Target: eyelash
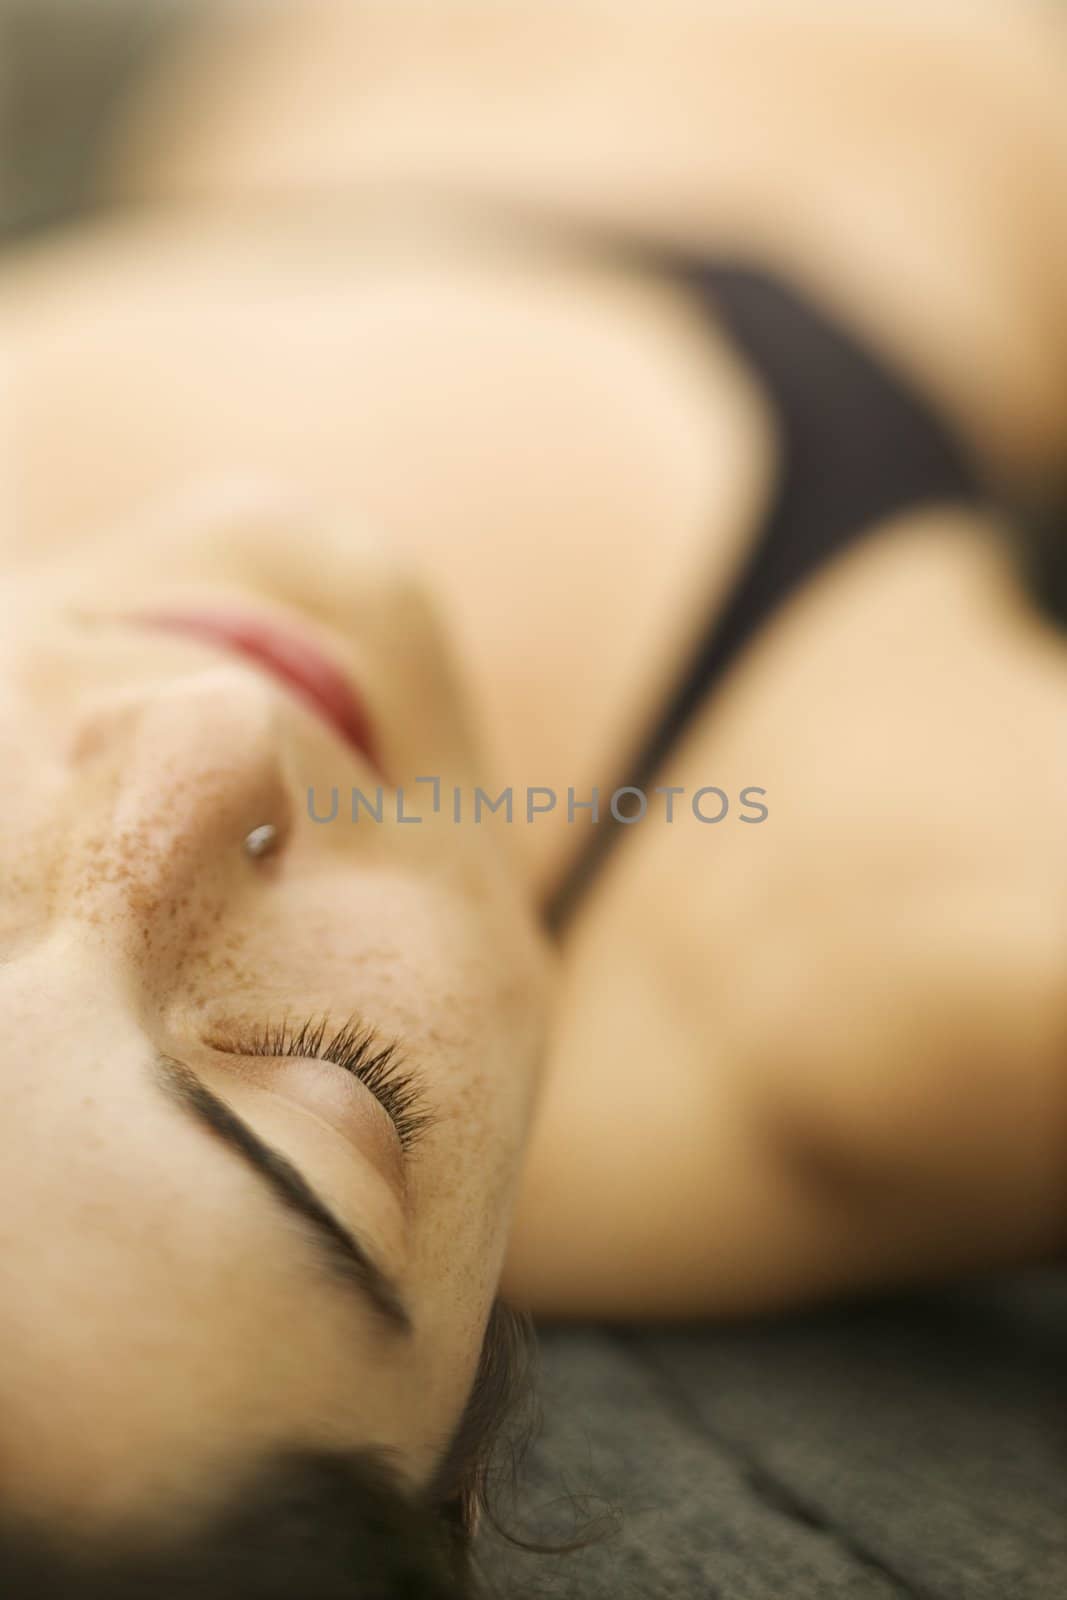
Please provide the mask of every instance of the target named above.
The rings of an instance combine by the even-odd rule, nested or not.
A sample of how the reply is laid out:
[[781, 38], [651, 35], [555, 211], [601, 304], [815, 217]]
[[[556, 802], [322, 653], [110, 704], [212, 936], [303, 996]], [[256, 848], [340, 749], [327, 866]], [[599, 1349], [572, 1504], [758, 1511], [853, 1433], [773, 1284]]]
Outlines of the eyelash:
[[352, 1074], [377, 1098], [393, 1122], [402, 1149], [407, 1153], [434, 1121], [426, 1106], [425, 1090], [414, 1072], [402, 1064], [395, 1044], [383, 1042], [375, 1030], [352, 1019], [327, 1036], [328, 1017], [311, 1019], [294, 1028], [287, 1018], [279, 1024], [259, 1025], [235, 1042], [242, 1053], [250, 1055], [303, 1057], [330, 1061]]

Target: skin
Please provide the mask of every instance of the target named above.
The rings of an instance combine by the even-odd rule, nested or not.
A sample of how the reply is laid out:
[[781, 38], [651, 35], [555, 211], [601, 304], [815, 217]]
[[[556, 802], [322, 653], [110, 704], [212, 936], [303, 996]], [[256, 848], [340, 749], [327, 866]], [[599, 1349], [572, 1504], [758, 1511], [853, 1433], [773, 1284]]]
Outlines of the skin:
[[[133, 525], [9, 585], [2, 672], [4, 761], [20, 775], [3, 793], [0, 995], [9, 1021], [0, 1209], [4, 1290], [0, 1356], [6, 1422], [0, 1464], [5, 1502], [26, 1502], [69, 1523], [166, 1512], [170, 1521], [258, 1450], [289, 1440], [383, 1445], [414, 1483], [426, 1478], [464, 1403], [499, 1271], [517, 1166], [536, 1090], [548, 969], [544, 948], [491, 835], [435, 826], [315, 824], [305, 794], [380, 781], [324, 721], [253, 664], [204, 642], [130, 624], [115, 613], [159, 598], [232, 599], [308, 629], [364, 687], [391, 782], [401, 784], [428, 758], [443, 778], [466, 780], [473, 758], [447, 655], [419, 592], [388, 572], [352, 531], [315, 530], [316, 570], [295, 570], [297, 511], [244, 492], [188, 504], [165, 525]], [[384, 1326], [363, 1300], [321, 1266], [314, 1244], [240, 1161], [163, 1097], [147, 1068], [155, 1050], [182, 1062], [292, 1163], [400, 1284], [416, 1324], [410, 1340]], [[402, 1160], [386, 1113], [348, 1074], [326, 1062], [259, 1064], [238, 1046], [249, 1029], [282, 1016], [359, 1015], [401, 1046], [422, 1077], [434, 1124]], [[282, 829], [278, 851], [253, 863], [240, 846], [250, 829], [268, 820]]]
[[[101, 1062], [160, 1187], [187, 1179], [201, 1209], [179, 1225], [161, 1193], [153, 1213], [103, 1114], [81, 1193], [110, 1192], [123, 1226], [81, 1219], [125, 1296], [112, 1306], [93, 1248], [41, 1250], [41, 1215], [66, 1216], [81, 1102], [43, 1072], [66, 1143], [37, 1116], [13, 1147], [26, 1205], [16, 1279], [29, 1307], [81, 1295], [104, 1357], [86, 1386], [72, 1327], [43, 1338], [27, 1310], [0, 1367], [29, 1399], [18, 1464], [40, 1496], [121, 1498], [166, 1430], [183, 1448], [157, 1453], [182, 1485], [207, 1448], [182, 1432], [222, 1392], [217, 1459], [297, 1423], [392, 1439], [417, 1474], [461, 1399], [497, 1272], [509, 1297], [551, 1316], [722, 1315], [1058, 1249], [1065, 1231], [1066, 648], [1025, 601], [993, 520], [930, 506], [874, 532], [771, 621], [656, 782], [766, 786], [774, 808], [766, 828], [635, 828], [559, 942], [562, 979], [543, 1084], [534, 1066], [547, 997], [537, 915], [579, 837], [558, 815], [532, 827], [297, 831], [279, 881], [248, 870], [238, 845], [263, 805], [223, 828], [256, 762], [235, 760], [271, 687], [187, 642], [64, 632], [63, 595], [245, 586], [337, 628], [406, 774], [440, 771], [492, 786], [608, 784], [756, 529], [775, 467], [774, 425], [755, 376], [659, 282], [470, 217], [461, 197], [490, 190], [711, 247], [739, 239], [828, 298], [927, 388], [1000, 479], [1034, 491], [1067, 443], [1063, 96], [1040, 30], [991, 5], [961, 34], [909, 7], [820, 31], [794, 7], [762, 7], [754, 21], [632, 10], [632, 46], [605, 68], [593, 8], [540, 8], [519, 31], [470, 4], [464, 47], [383, 7], [290, 12], [234, 58], [218, 35], [123, 141], [125, 190], [158, 203], [9, 263], [0, 299], [0, 334], [12, 356], [17, 520], [6, 559], [53, 622], [16, 597], [22, 692], [52, 700], [53, 724], [22, 709], [15, 746], [39, 773], [1, 833], [16, 882], [12, 1002], [52, 1018], [62, 973], [72, 1048]], [[446, 1138], [423, 1147], [411, 1271], [428, 1332], [416, 1355], [389, 1358], [352, 1336], [350, 1307], [308, 1299], [301, 1260], [256, 1186], [153, 1100], [137, 1074], [145, 1034], [207, 1071], [203, 1027], [277, 1000], [360, 1009], [407, 1038], [451, 1114]], [[96, 670], [139, 715], [79, 736], [97, 756], [59, 781]], [[158, 1366], [117, 1399], [108, 1371], [136, 1372], [143, 1342], [181, 1328], [172, 1418], [160, 1416]], [[369, 1175], [308, 1147], [355, 1223], [389, 1232]], [[431, 621], [397, 572], [413, 571], [452, 635], [480, 747], [474, 754]], [[110, 1420], [72, 1460], [49, 1397], [63, 1378], [71, 1400]], [[345, 757], [301, 716], [289, 782]], [[129, 785], [123, 815], [155, 819], [144, 857], [111, 831], [109, 803]], [[307, 1312], [280, 1352], [249, 1364], [247, 1349]], [[373, 62], [359, 96], [341, 90], [334, 63]], [[178, 1260], [161, 1285], [147, 1256], [161, 1230]], [[346, 209], [298, 201], [330, 180], [350, 191]], [[157, 923], [189, 881], [185, 921], [166, 938]], [[504, 86], [490, 107], [470, 93], [471, 73]], [[575, 92], [546, 105], [565, 58]], [[305, 1123], [278, 1106], [278, 1145]], [[369, 570], [356, 526], [380, 530]], [[351, 895], [371, 896], [374, 919], [351, 918]], [[66, 678], [35, 643], [56, 636]], [[178, 861], [193, 816], [205, 842]], [[87, 873], [91, 843], [117, 875]], [[269, 486], [233, 494], [234, 472]]]
[[482, 0], [453, 0], [445, 7], [313, 0], [301, 7], [233, 8], [229, 20], [178, 49], [115, 138], [109, 193], [183, 208], [193, 218], [235, 205], [279, 206], [287, 196], [347, 196], [348, 214], [398, 192], [453, 201], [474, 195], [758, 257], [792, 273], [870, 327], [1002, 469], [1030, 473], [1065, 444], [1062, 380], [1049, 341], [1067, 333], [1067, 222], [1060, 197], [1067, 174], [1062, 7], [1039, 0], [827, 0], [757, 0], [752, 4], [625, 0], [607, 17], [596, 0], [550, 9], [525, 0], [501, 10]]

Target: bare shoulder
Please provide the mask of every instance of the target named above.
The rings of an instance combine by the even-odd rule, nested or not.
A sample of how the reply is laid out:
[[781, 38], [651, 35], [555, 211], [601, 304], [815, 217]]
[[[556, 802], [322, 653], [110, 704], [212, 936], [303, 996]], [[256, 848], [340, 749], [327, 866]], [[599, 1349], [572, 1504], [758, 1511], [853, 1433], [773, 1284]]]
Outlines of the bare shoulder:
[[[947, 97], [994, 87], [1027, 94], [1032, 117], [1053, 117], [1065, 67], [1056, 57], [1067, 27], [1054, 0], [868, 0], [860, 8], [846, 0], [667, 0], [622, 0], [611, 9], [611, 51], [605, 51], [606, 15], [597, 0], [550, 8], [524, 0], [503, 8], [489, 0], [447, 0], [436, 6], [305, 0], [300, 5], [218, 7], [180, 37], [132, 108], [112, 178], [156, 197], [202, 200], [281, 180], [297, 183], [396, 177], [448, 180], [564, 178], [563, 152], [574, 184], [609, 177], [632, 140], [655, 165], [695, 165], [678, 137], [701, 125], [732, 125], [739, 108], [747, 113], [747, 137], [760, 141], [786, 117], [815, 115], [830, 93], [836, 122], [842, 110], [874, 122], [905, 86], [934, 88], [909, 108], [920, 123]], [[650, 121], [669, 95], [673, 114]], [[604, 115], [628, 110], [628, 123]]]
[[[755, 1311], [849, 1288], [1039, 1255], [1061, 1246], [1067, 1226], [1062, 1175], [1067, 1154], [1067, 858], [1061, 837], [1067, 782], [1063, 737], [1067, 646], [1035, 625], [1013, 591], [996, 548], [961, 519], [924, 515], [874, 537], [803, 592], [770, 629], [656, 781], [680, 788], [674, 825], [648, 812], [572, 932], [567, 1006], [515, 1236], [512, 1283], [552, 1314], [689, 1315]], [[761, 785], [769, 815], [757, 826], [696, 821], [687, 802], [701, 785], [717, 785], [733, 802], [745, 785]]]
[[611, 12], [611, 50], [605, 50], [605, 11], [595, 0], [563, 7], [456, 0], [434, 7], [364, 3], [238, 9], [166, 64], [118, 133], [110, 182], [115, 190], [192, 208], [345, 191], [351, 204], [385, 193], [473, 194], [759, 255], [820, 289], [890, 347], [1007, 471], [1042, 469], [1067, 447], [1067, 413], [1061, 382], [1067, 339], [1067, 22], [1043, 0], [767, 0], [745, 5], [627, 0]]

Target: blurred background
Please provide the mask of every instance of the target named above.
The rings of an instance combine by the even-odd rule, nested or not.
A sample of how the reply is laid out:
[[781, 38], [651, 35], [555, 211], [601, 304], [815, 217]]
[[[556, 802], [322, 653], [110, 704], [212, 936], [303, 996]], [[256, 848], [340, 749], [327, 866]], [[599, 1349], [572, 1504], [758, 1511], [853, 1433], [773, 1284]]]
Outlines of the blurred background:
[[117, 102], [177, 36], [195, 20], [201, 0], [0, 0], [0, 239], [6, 242], [68, 219], [92, 203], [92, 174], [100, 143]]

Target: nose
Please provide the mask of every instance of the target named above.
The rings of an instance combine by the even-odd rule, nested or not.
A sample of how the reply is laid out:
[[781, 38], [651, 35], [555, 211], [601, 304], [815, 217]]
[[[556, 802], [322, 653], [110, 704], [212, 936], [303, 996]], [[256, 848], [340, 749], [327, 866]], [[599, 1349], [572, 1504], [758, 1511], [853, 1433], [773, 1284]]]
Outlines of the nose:
[[224, 663], [152, 689], [114, 698], [83, 715], [71, 746], [72, 794], [82, 796], [59, 875], [61, 900], [74, 909], [132, 909], [140, 921], [214, 877], [226, 861], [242, 862], [241, 842], [254, 827], [271, 822], [282, 842], [292, 822], [292, 800], [285, 780], [283, 731], [278, 695], [243, 665]]

